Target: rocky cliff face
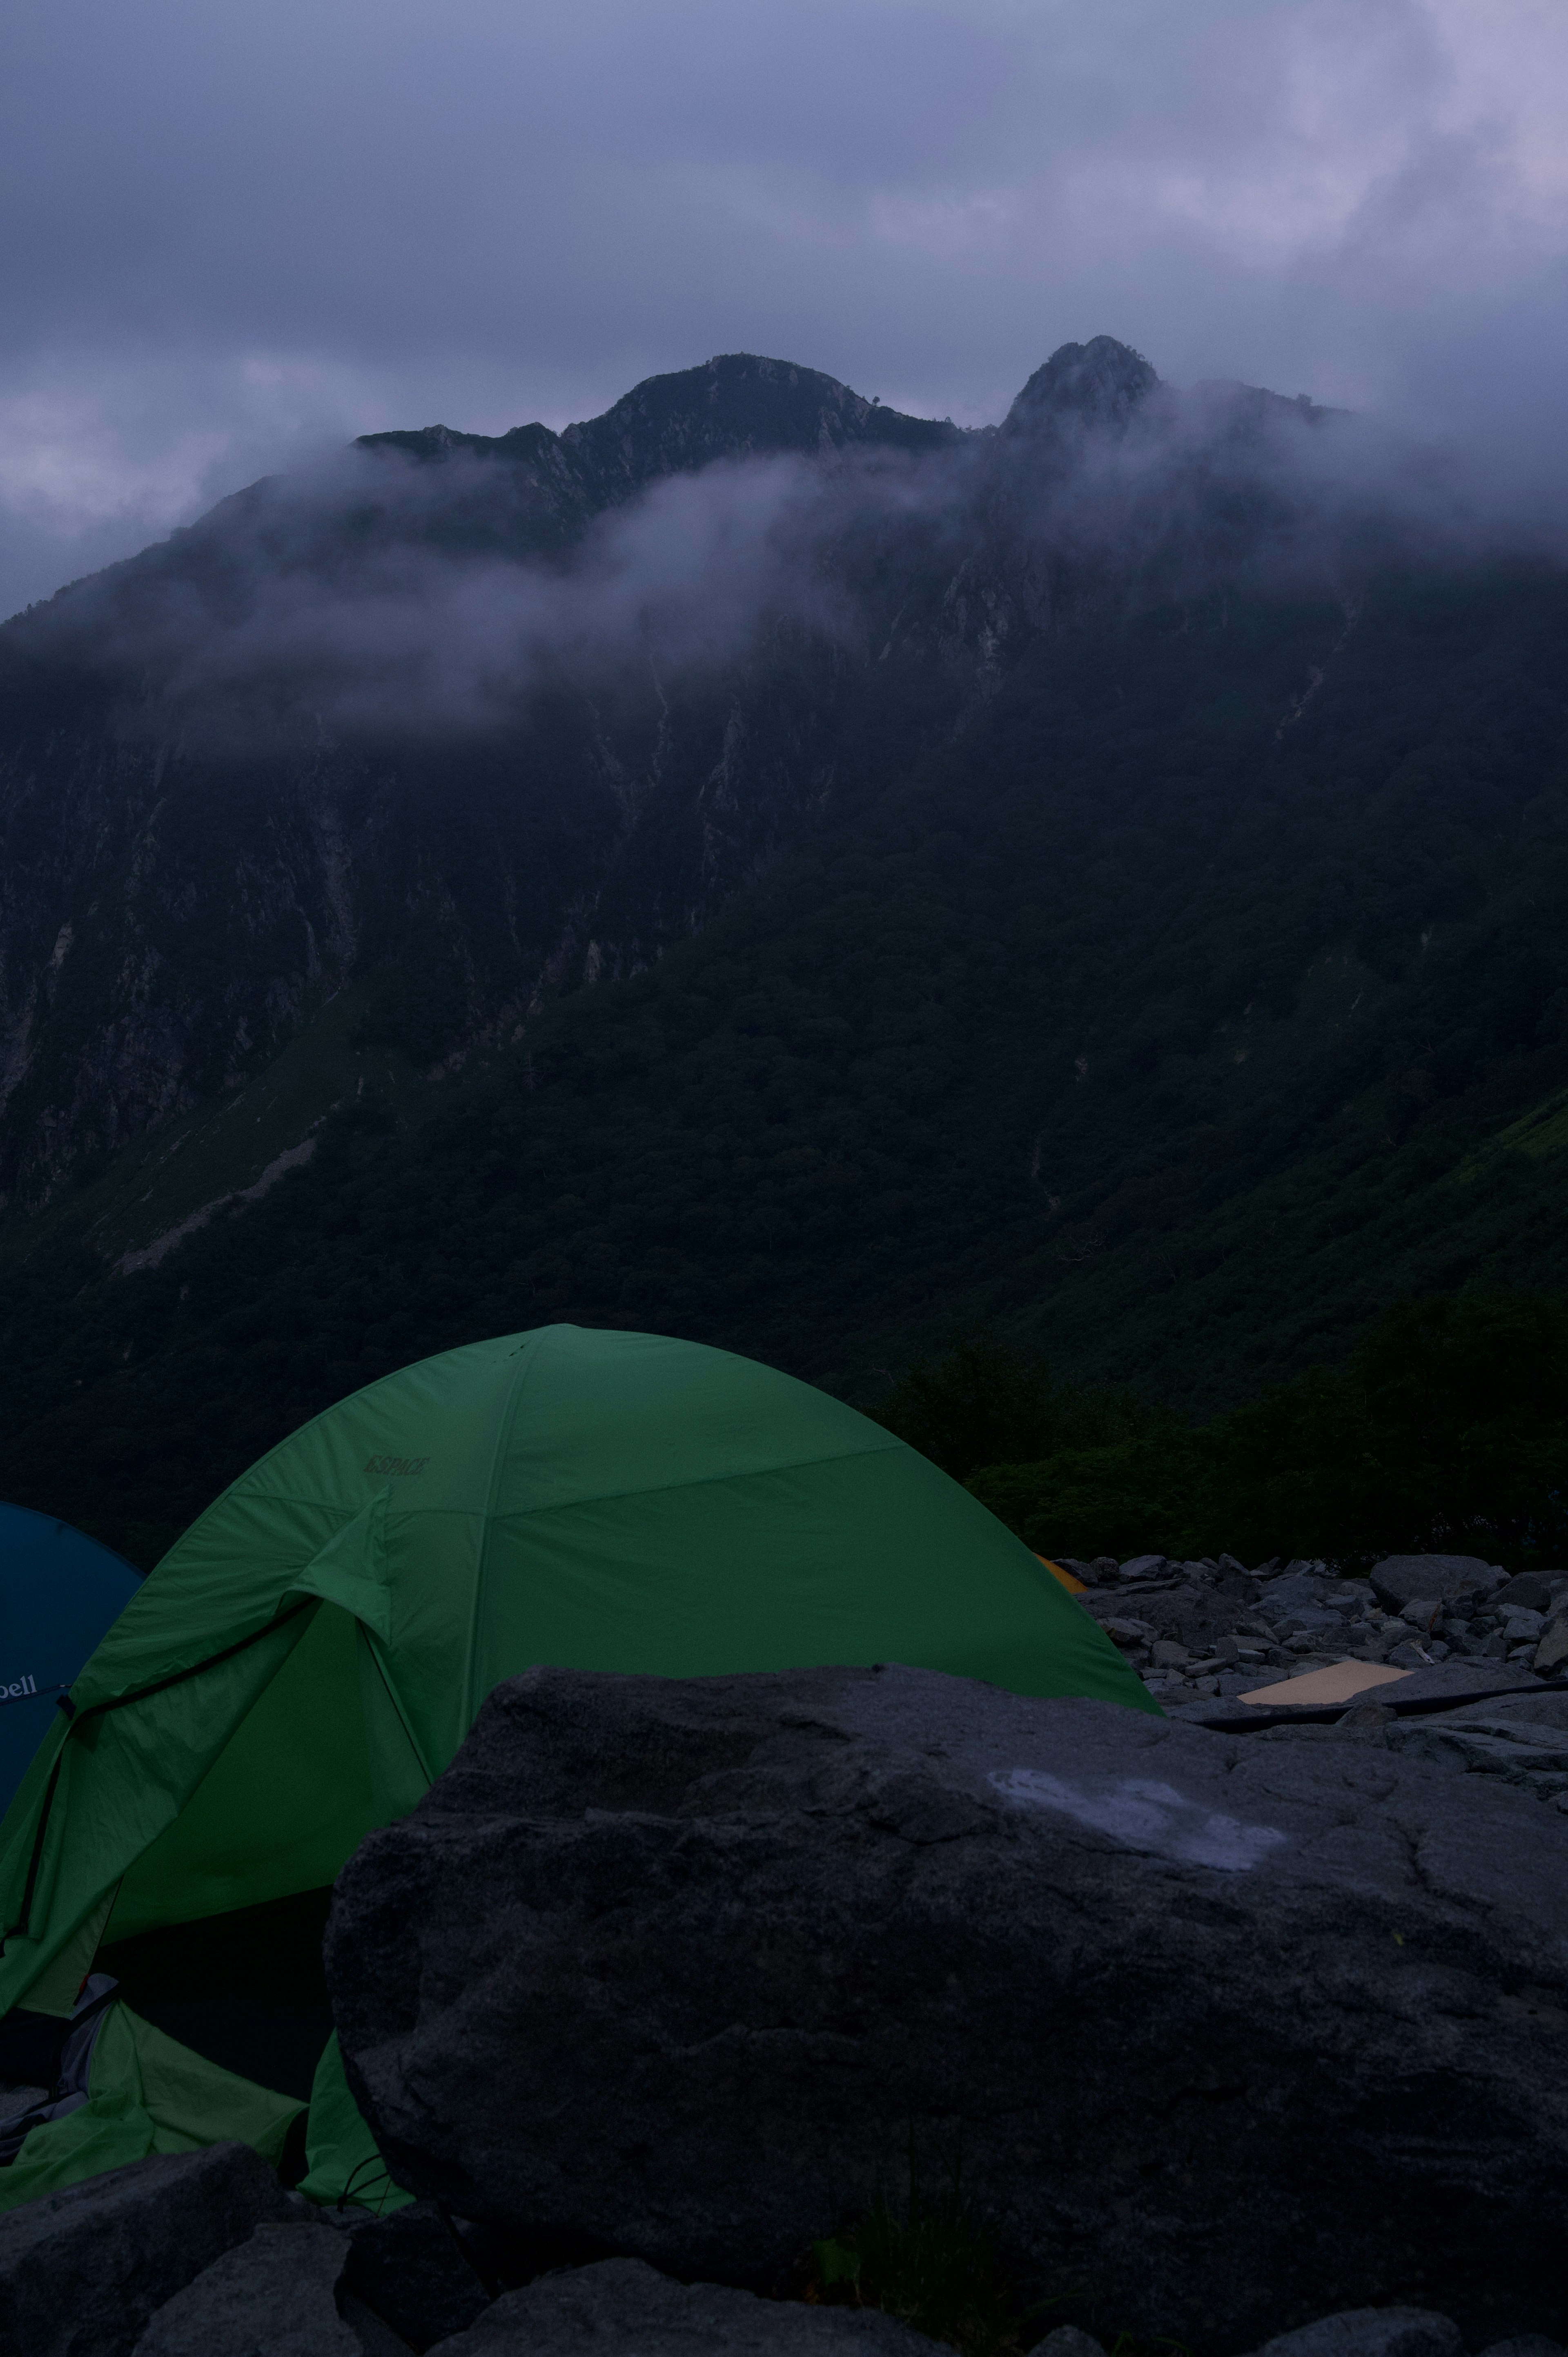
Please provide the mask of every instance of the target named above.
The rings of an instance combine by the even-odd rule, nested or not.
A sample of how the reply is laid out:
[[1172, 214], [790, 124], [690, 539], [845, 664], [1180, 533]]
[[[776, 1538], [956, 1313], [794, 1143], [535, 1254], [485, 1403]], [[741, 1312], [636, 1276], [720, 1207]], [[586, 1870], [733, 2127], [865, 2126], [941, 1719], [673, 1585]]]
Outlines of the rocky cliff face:
[[[557, 435], [535, 425], [493, 439], [432, 429], [367, 436], [340, 473], [316, 484], [258, 484], [172, 541], [67, 592], [0, 632], [0, 1200], [33, 1203], [148, 1129], [242, 1085], [346, 988], [364, 1036], [396, 1041], [422, 1070], [447, 1069], [478, 1041], [511, 1038], [541, 998], [652, 965], [818, 817], [953, 734], [1029, 640], [1126, 587], [1128, 565], [1061, 503], [1088, 445], [1119, 441], [1156, 405], [1157, 380], [1137, 355], [1104, 338], [1063, 350], [1030, 380], [999, 434], [900, 415], [810, 370], [740, 354], [639, 385], [601, 417]], [[1167, 561], [1143, 526], [1137, 565]]]

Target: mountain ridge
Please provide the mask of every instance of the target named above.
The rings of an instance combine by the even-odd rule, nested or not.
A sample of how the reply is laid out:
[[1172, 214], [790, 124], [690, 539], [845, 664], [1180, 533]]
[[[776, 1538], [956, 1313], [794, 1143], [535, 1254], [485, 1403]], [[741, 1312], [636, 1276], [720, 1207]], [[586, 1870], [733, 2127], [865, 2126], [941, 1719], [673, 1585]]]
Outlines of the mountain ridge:
[[[196, 525], [0, 629], [0, 954], [7, 982], [0, 1019], [0, 1200], [24, 1200], [252, 1075], [370, 959], [384, 971], [382, 1034], [410, 1030], [410, 1052], [430, 1063], [504, 1031], [541, 994], [644, 963], [771, 857], [834, 788], [822, 717], [843, 695], [843, 641], [810, 628], [779, 630], [763, 748], [742, 673], [725, 694], [666, 690], [656, 673], [536, 697], [510, 735], [469, 730], [461, 758], [477, 783], [485, 875], [443, 848], [459, 814], [438, 803], [428, 735], [378, 747], [361, 726], [320, 725], [308, 643], [303, 685], [289, 688], [287, 649], [253, 680], [223, 672], [269, 585], [286, 598], [303, 583], [379, 596], [377, 567], [430, 552], [444, 562], [569, 563], [595, 520], [718, 462], [962, 456], [991, 438], [886, 409], [815, 371], [735, 354], [638, 385], [600, 417], [554, 436], [536, 425], [489, 440], [439, 430], [365, 437], [364, 457], [441, 483], [440, 498], [401, 509], [402, 471], [302, 498], [270, 478], [225, 500]], [[858, 597], [871, 637], [914, 628], [964, 694], [993, 677], [1016, 598], [1037, 626], [1048, 601], [1030, 579], [996, 586], [958, 550], [930, 570], [931, 541], [953, 531], [950, 501], [938, 527], [882, 530]], [[390, 900], [416, 903], [408, 952], [434, 988], [423, 1024], [396, 1012], [406, 994]], [[216, 648], [217, 683], [181, 682], [190, 644]], [[241, 944], [241, 957], [219, 978], [214, 931]], [[539, 799], [528, 742], [552, 732]], [[214, 797], [227, 802], [233, 839], [219, 851]], [[355, 884], [373, 869], [385, 877], [371, 906]], [[411, 860], [388, 848], [389, 834], [416, 839]], [[52, 837], [40, 806], [62, 796]], [[456, 458], [469, 464], [449, 493], [444, 480]], [[593, 920], [607, 890], [612, 928]], [[392, 692], [384, 676], [360, 700]]]
[[413, 432], [385, 432], [360, 436], [356, 447], [368, 450], [395, 449], [421, 460], [436, 463], [458, 452], [538, 463], [555, 451], [582, 458], [591, 475], [613, 483], [618, 496], [627, 497], [660, 473], [694, 468], [719, 459], [791, 451], [812, 455], [857, 445], [908, 449], [947, 447], [961, 439], [965, 431], [947, 422], [918, 419], [865, 398], [835, 379], [796, 363], [743, 353], [715, 356], [703, 366], [643, 379], [596, 418], [565, 426], [559, 433], [534, 422], [491, 438], [437, 426]]
[[[1558, 1200], [1568, 1068], [1568, 580], [1556, 564], [1442, 545], [1339, 492], [1326, 470], [1346, 428], [1324, 411], [1241, 387], [1183, 404], [1129, 348], [1096, 341], [1053, 355], [1034, 404], [1046, 431], [961, 433], [919, 448], [832, 380], [739, 355], [654, 384], [596, 439], [537, 445], [561, 470], [555, 508], [517, 500], [513, 462], [464, 448], [361, 450], [327, 490], [260, 487], [166, 550], [0, 633], [0, 952], [3, 955], [0, 1481], [109, 1534], [162, 1530], [316, 1405], [425, 1349], [554, 1318], [683, 1330], [864, 1394], [903, 1353], [982, 1317], [1076, 1367], [1197, 1410], [1341, 1351], [1397, 1288], [1567, 1284]], [[822, 442], [823, 414], [883, 439]], [[418, 703], [431, 664], [463, 694]]]

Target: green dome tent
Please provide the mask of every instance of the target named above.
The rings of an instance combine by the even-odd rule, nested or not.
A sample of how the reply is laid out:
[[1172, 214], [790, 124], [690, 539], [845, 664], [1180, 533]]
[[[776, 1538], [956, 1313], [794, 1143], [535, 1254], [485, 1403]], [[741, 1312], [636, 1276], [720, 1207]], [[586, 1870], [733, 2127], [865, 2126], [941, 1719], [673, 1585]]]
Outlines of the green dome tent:
[[[889, 1659], [987, 1679], [1026, 1695], [1091, 1695], [1156, 1709], [1114, 1648], [1030, 1552], [960, 1487], [888, 1433], [823, 1393], [750, 1360], [661, 1337], [555, 1327], [456, 1350], [403, 1370], [339, 1403], [283, 1442], [230, 1488], [166, 1555], [85, 1665], [0, 1827], [0, 2079], [25, 2077], [31, 2053], [77, 2058], [65, 2105], [35, 2121], [0, 2181], [0, 2205], [142, 2154], [240, 2135], [276, 2158], [302, 2104], [250, 2083], [143, 2021], [91, 1967], [154, 1942], [166, 1957], [225, 1919], [323, 1893], [365, 1834], [410, 1809], [455, 1754], [493, 1684], [535, 1663], [687, 1676]], [[339, 2192], [357, 2152], [375, 2158], [330, 2048], [311, 2094], [309, 2190]]]

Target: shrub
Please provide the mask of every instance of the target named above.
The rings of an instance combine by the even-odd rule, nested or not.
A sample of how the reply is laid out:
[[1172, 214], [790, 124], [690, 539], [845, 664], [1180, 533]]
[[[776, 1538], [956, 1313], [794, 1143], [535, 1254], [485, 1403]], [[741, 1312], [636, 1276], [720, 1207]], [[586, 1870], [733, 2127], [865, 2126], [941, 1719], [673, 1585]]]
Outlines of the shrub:
[[1568, 1308], [1538, 1298], [1463, 1297], [1411, 1302], [1390, 1311], [1339, 1370], [1316, 1370], [1199, 1430], [1154, 1424], [1104, 1447], [1063, 1446], [1029, 1462], [993, 1463], [969, 1477], [970, 1490], [1040, 1555], [1085, 1556], [1159, 1550], [1178, 1557], [1231, 1552], [1252, 1563], [1272, 1556], [1322, 1556], [1349, 1568], [1395, 1552], [1470, 1552], [1512, 1566], [1568, 1561]]
[[907, 2194], [899, 2195], [884, 2182], [856, 2228], [812, 2247], [816, 2274], [810, 2296], [878, 2308], [911, 2328], [972, 2357], [1000, 2357], [1023, 2347], [1026, 2319], [1001, 2268], [995, 2230], [987, 2213], [961, 2180], [961, 2163], [953, 2166], [942, 2188], [932, 2194], [922, 2187], [911, 2141]]

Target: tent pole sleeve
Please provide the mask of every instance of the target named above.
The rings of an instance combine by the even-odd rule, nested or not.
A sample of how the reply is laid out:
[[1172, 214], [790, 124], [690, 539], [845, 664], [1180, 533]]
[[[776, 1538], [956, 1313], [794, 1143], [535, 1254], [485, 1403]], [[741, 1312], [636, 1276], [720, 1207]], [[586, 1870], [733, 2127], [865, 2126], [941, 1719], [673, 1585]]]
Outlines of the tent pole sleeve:
[[14, 1936], [27, 1933], [50, 1813], [64, 1756], [63, 1747], [53, 1765], [41, 1805], [17, 1920], [0, 1935], [0, 1953]]
[[[66, 1695], [59, 1698], [69, 1718], [67, 1741], [92, 1720], [150, 1697], [186, 1682], [250, 1649], [304, 1611], [313, 1609], [317, 1599], [306, 1597], [294, 1604], [259, 1630], [197, 1663], [129, 1693], [77, 1709]], [[30, 1936], [31, 1916], [50, 1817], [65, 1753], [63, 1746], [55, 1762], [43, 1797], [18, 1917], [0, 1936], [0, 1955], [15, 1936]]]
[[194, 1664], [140, 1688], [78, 1709], [66, 1696], [62, 1706], [68, 1707], [72, 1734], [91, 1719], [160, 1694], [230, 1660], [268, 1636], [318, 1601], [314, 1596], [302, 1598], [250, 1635]]

